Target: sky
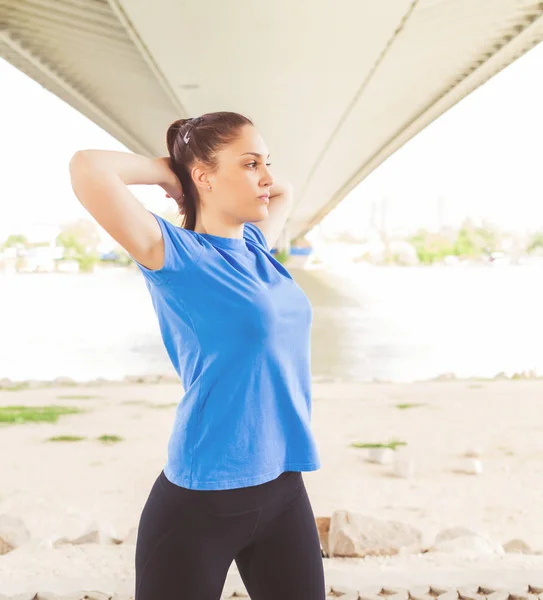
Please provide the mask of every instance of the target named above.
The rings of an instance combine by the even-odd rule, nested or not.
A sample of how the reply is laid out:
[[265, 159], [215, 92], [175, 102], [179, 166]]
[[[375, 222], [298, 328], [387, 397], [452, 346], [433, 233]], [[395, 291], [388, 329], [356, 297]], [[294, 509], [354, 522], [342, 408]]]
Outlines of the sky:
[[390, 232], [415, 230], [421, 228], [438, 229], [440, 225], [458, 226], [467, 216], [479, 222], [484, 220], [512, 232], [543, 230], [543, 44], [542, 42], [462, 100], [428, 126], [390, 157], [354, 189], [321, 223], [330, 231], [348, 230], [356, 234], [368, 229], [373, 209], [379, 221], [384, 211], [386, 229]]
[[[359, 234], [367, 230], [375, 214], [391, 232], [458, 224], [467, 217], [486, 220], [511, 231], [543, 230], [543, 42], [487, 82], [431, 124], [387, 160], [354, 189], [322, 222], [322, 229], [331, 232], [344, 230]], [[6, 62], [0, 59], [0, 159], [3, 167], [0, 179], [0, 242], [10, 233], [24, 232], [33, 237], [41, 231], [78, 218], [91, 218], [72, 193], [67, 165], [75, 151], [86, 147], [128, 151], [124, 146], [92, 122]], [[172, 206], [157, 186], [133, 186], [132, 191], [150, 210], [161, 211]]]

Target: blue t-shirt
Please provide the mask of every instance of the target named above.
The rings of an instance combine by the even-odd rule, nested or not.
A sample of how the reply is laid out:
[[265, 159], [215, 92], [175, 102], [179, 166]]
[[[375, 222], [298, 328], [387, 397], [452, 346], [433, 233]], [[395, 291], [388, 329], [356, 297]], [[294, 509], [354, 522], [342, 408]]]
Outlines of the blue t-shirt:
[[311, 409], [310, 330], [312, 321], [312, 309], [309, 299], [287, 271], [270, 253], [261, 230], [252, 223], [245, 223], [243, 240], [193, 232], [173, 224], [153, 213], [161, 228], [165, 246], [165, 262], [161, 269], [153, 271], [136, 262], [144, 276], [158, 320], [164, 344], [175, 369], [181, 379], [185, 393], [177, 407], [163, 472], [171, 482], [187, 488], [203, 490], [240, 488], [270, 481], [285, 471], [312, 471], [320, 468], [320, 460], [310, 425]]

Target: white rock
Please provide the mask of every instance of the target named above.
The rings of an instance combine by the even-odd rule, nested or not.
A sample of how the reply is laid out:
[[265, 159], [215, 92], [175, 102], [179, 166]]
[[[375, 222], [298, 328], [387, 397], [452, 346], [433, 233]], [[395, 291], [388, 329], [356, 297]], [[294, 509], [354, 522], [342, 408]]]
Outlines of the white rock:
[[460, 526], [458, 527], [453, 527], [442, 530], [437, 534], [434, 543], [437, 544], [461, 537], [466, 536], [477, 536], [477, 533], [465, 527]]
[[26, 543], [30, 540], [30, 535], [23, 521], [17, 517], [5, 514], [0, 514], [0, 555], [5, 554], [18, 547]]
[[343, 510], [334, 512], [331, 518], [329, 536], [329, 550], [330, 556], [341, 556], [362, 557], [372, 555], [397, 555], [401, 548], [410, 548], [415, 552], [419, 552], [422, 541], [422, 533], [410, 525], [394, 521], [385, 521]]
[[505, 553], [509, 553], [530, 554], [533, 552], [529, 545], [525, 541], [521, 539], [512, 539], [504, 544], [503, 547]]
[[380, 464], [389, 464], [393, 462], [394, 455], [394, 451], [390, 448], [368, 448], [367, 460], [370, 462]]
[[498, 543], [483, 535], [461, 527], [444, 530], [436, 536], [435, 544], [429, 548], [429, 552], [437, 552], [452, 553], [463, 557], [503, 556], [504, 552], [503, 547]]
[[395, 476], [403, 478], [409, 479], [413, 477], [415, 473], [416, 467], [414, 459], [410, 457], [400, 455], [395, 459], [393, 467], [393, 472]]
[[476, 458], [468, 458], [463, 461], [462, 466], [460, 470], [466, 474], [479, 475], [483, 473], [483, 465], [481, 460]]
[[501, 556], [504, 554], [503, 549], [500, 544], [488, 540], [482, 537], [464, 536], [439, 544], [431, 548], [430, 551], [435, 552], [445, 552], [466, 557]]

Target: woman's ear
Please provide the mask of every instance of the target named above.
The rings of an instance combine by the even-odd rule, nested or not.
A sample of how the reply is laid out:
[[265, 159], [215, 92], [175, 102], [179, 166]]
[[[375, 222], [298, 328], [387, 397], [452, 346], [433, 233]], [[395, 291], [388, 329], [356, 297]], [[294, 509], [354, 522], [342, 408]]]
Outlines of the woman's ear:
[[192, 170], [191, 175], [194, 182], [197, 187], [202, 190], [206, 190], [210, 184], [208, 180], [208, 176], [206, 171], [200, 166], [195, 166]]

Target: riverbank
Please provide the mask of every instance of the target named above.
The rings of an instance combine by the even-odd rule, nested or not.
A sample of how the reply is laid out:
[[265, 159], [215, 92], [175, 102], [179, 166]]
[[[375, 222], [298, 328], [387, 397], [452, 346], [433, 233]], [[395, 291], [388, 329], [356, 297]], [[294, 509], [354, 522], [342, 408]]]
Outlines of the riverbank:
[[[315, 378], [313, 385], [313, 428], [321, 457], [322, 469], [302, 475], [317, 518], [343, 509], [380, 519], [399, 521], [420, 529], [425, 545], [430, 545], [441, 530], [451, 527], [466, 527], [502, 545], [514, 538], [520, 538], [534, 551], [543, 551], [543, 522], [539, 517], [543, 490], [543, 426], [538, 418], [543, 396], [542, 379], [447, 381], [447, 375], [440, 380], [415, 383], [352, 383]], [[38, 410], [53, 406], [82, 411], [58, 416], [58, 421], [5, 424], [1, 427], [2, 482], [0, 512], [23, 519], [31, 541], [0, 557], [0, 579], [8, 594], [26, 590], [30, 581], [37, 583], [81, 581], [81, 590], [100, 578], [129, 585], [133, 574], [133, 545], [104, 546], [95, 544], [54, 548], [51, 541], [64, 536], [72, 539], [96, 526], [122, 539], [136, 526], [150, 488], [163, 465], [175, 407], [183, 393], [179, 383], [94, 382], [86, 385], [63, 380], [14, 391], [0, 389], [0, 407], [21, 406]], [[407, 585], [410, 573], [461, 572], [465, 580], [475, 568], [502, 575], [503, 568], [523, 577], [529, 570], [543, 568], [543, 556], [535, 553], [470, 559], [453, 553], [446, 555], [401, 556], [384, 559], [324, 559], [331, 573], [344, 573], [344, 579], [363, 572], [368, 581], [397, 577]], [[369, 451], [352, 444], [386, 444], [401, 442], [391, 455], [393, 462], [382, 464], [367, 461]], [[399, 459], [410, 468], [398, 476], [396, 464]]]

